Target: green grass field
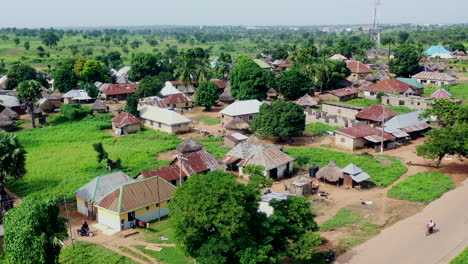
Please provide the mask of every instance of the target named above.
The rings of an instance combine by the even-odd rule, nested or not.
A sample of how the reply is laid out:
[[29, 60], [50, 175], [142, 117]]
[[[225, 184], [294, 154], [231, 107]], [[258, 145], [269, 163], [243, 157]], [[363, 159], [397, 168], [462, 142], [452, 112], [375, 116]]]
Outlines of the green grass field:
[[323, 123], [317, 122], [314, 123], [306, 125], [305, 131], [311, 132], [314, 133], [315, 136], [320, 136], [328, 134], [324, 131], [333, 131], [339, 129], [343, 128], [342, 127], [336, 126], [331, 126]]
[[[444, 86], [443, 88], [452, 94], [453, 98], [457, 99], [468, 100], [468, 82], [463, 82], [465, 83], [459, 83], [455, 85], [449, 86]], [[440, 88], [441, 87], [432, 86], [428, 86], [424, 88], [424, 96], [429, 96]]]
[[26, 168], [28, 172], [23, 179], [16, 181], [10, 179], [7, 183], [8, 188], [21, 197], [37, 191], [44, 195], [61, 195], [65, 194], [70, 197], [74, 191], [96, 176], [108, 173], [104, 163], [98, 164], [96, 158], [96, 153], [92, 147], [92, 143], [101, 142], [112, 160], [120, 158], [122, 162], [123, 170], [131, 176], [135, 176], [140, 172], [164, 166], [169, 163], [155, 159], [157, 155], [162, 152], [174, 149], [181, 141], [176, 135], [152, 130], [145, 130], [138, 133], [119, 137], [115, 137], [100, 130], [110, 128], [110, 115], [99, 115], [85, 118], [81, 121], [69, 122], [53, 126], [18, 132], [17, 134], [20, 141], [24, 146], [27, 152]]
[[468, 247], [464, 249], [460, 255], [459, 255], [449, 263], [452, 264], [468, 264]]
[[219, 118], [214, 118], [206, 116], [199, 116], [195, 118], [195, 119], [204, 123], [208, 125], [213, 125], [220, 124], [220, 122], [221, 122]]
[[153, 257], [157, 260], [160, 261], [165, 264], [184, 264], [195, 263], [195, 261], [184, 254], [180, 248], [176, 247], [162, 247], [163, 249], [162, 251], [158, 252], [150, 250], [145, 249], [145, 246], [141, 245], [136, 245], [134, 247], [146, 254]]
[[220, 159], [231, 149], [223, 147], [224, 143], [224, 139], [223, 138], [211, 137], [201, 137], [194, 139], [198, 142], [204, 145], [207, 151], [217, 158]]
[[432, 201], [440, 197], [446, 192], [455, 188], [455, 185], [450, 177], [438, 172], [422, 172], [413, 175], [392, 187], [388, 192], [388, 197], [396, 198], [401, 200], [405, 200], [417, 202], [423, 202], [427, 203]]
[[316, 164], [321, 167], [326, 166], [331, 161], [333, 161], [342, 168], [351, 163], [353, 163], [361, 168], [371, 176], [372, 182], [381, 187], [385, 187], [391, 184], [407, 171], [407, 167], [403, 165], [400, 161], [393, 157], [379, 156], [372, 157], [366, 156], [358, 156], [341, 152], [326, 149], [305, 147], [288, 147], [284, 151], [296, 158], [307, 159], [309, 164]]
[[340, 209], [336, 215], [331, 218], [327, 220], [320, 226], [320, 230], [323, 231], [329, 231], [333, 230], [337, 228], [348, 226], [356, 223], [361, 220], [362, 216], [358, 214], [354, 213], [349, 210], [344, 209]]
[[137, 262], [127, 257], [121, 255], [111, 250], [105, 248], [96, 244], [80, 241], [76, 241], [74, 250], [71, 246], [62, 249], [59, 262], [62, 264], [92, 264], [96, 263], [117, 264], [137, 264]]

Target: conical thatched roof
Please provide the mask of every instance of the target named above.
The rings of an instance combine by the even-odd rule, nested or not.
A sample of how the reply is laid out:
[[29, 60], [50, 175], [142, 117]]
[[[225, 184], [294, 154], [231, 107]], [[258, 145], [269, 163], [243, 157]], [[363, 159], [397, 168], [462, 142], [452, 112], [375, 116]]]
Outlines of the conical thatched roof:
[[203, 147], [203, 145], [197, 142], [191, 138], [190, 137], [185, 140], [185, 141], [178, 145], [177, 150], [182, 153], [186, 153], [198, 151], [202, 149]]
[[255, 136], [253, 135], [249, 137], [246, 141], [247, 143], [257, 145], [263, 145], [263, 143]]
[[218, 100], [222, 102], [234, 102], [235, 100], [235, 98], [231, 95], [229, 90], [225, 89], [221, 95], [219, 96]]
[[14, 121], [12, 120], [8, 117], [2, 114], [0, 114], [0, 127], [4, 128], [13, 126], [14, 125]]
[[319, 169], [319, 170], [316, 175], [317, 178], [326, 180], [330, 182], [336, 182], [343, 178], [343, 174], [340, 167], [335, 164], [335, 162], [331, 161], [330, 161], [328, 165]]
[[384, 76], [381, 78], [380, 77], [380, 81], [387, 80], [391, 79], [390, 78], [390, 77], [386, 75]]
[[249, 129], [250, 127], [250, 125], [240, 118], [234, 118], [225, 125], [225, 128], [231, 130], [242, 130]]
[[107, 111], [108, 109], [108, 108], [105, 103], [101, 100], [96, 100], [91, 107], [93, 110], [98, 111]]
[[277, 92], [274, 88], [270, 88], [267, 92], [267, 94], [271, 94], [272, 93], [276, 94]]
[[1, 115], [3, 115], [9, 118], [10, 119], [14, 120], [19, 119], [19, 114], [12, 110], [10, 109], [12, 108], [6, 107], [0, 114]]
[[455, 78], [457, 78], [457, 73], [455, 71], [451, 70], [447, 72], [447, 74]]
[[370, 81], [371, 82], [375, 80], [375, 78], [371, 75], [373, 74], [368, 74], [365, 79], [366, 81]]

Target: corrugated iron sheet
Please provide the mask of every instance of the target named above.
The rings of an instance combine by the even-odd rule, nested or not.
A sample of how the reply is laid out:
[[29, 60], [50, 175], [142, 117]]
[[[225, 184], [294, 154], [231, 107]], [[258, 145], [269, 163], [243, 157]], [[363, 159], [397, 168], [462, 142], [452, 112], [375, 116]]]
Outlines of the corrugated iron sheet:
[[420, 131], [426, 129], [430, 127], [429, 124], [425, 123], [421, 123], [421, 124], [411, 126], [403, 128], [401, 129], [404, 130], [406, 132], [411, 133], [409, 132], [413, 132]]
[[[210, 170], [217, 168], [222, 162], [204, 150], [199, 150], [199, 151], [188, 153], [181, 156], [182, 163], [182, 167], [191, 175]], [[175, 159], [172, 164], [176, 161]]]

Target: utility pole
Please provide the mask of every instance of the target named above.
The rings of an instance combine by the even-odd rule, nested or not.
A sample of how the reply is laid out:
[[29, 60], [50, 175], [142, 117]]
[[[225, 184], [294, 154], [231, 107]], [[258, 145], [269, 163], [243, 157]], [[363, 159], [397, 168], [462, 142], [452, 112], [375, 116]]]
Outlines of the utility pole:
[[161, 220], [161, 206], [160, 191], [159, 176], [155, 176], [157, 177], [157, 184], [158, 200], [158, 222], [162, 221]]
[[185, 158], [180, 155], [175, 155], [175, 158], [177, 158], [179, 162], [179, 186], [181, 186], [182, 182], [182, 162], [183, 160], [187, 160], [189, 159]]
[[65, 193], [63, 194], [64, 200], [64, 201], [67, 217], [69, 229], [70, 235], [71, 240], [73, 249], [75, 248], [74, 244], [74, 240], [72, 231], [71, 224], [70, 220], [69, 213], [67, 205]]
[[382, 119], [381, 136], [381, 148], [380, 155], [383, 155], [384, 147], [384, 134], [385, 118], [385, 107], [382, 102], [382, 112], [383, 110]]

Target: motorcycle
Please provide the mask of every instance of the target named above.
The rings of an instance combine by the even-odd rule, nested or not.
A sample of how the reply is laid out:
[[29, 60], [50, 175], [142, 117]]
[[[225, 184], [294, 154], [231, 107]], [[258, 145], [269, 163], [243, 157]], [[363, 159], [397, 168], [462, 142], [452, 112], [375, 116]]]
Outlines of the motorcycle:
[[427, 225], [426, 228], [426, 236], [430, 235], [430, 234], [434, 233], [435, 224], [432, 226]]
[[327, 263], [331, 263], [336, 260], [336, 256], [335, 252], [331, 249], [329, 249], [329, 251], [325, 259]]

